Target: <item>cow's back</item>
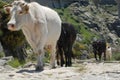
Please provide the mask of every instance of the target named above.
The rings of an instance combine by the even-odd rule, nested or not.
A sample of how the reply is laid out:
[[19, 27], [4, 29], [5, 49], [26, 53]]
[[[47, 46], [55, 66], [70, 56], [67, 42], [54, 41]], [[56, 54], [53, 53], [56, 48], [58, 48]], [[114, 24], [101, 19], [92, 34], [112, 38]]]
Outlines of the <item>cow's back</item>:
[[62, 23], [62, 31], [61, 36], [64, 36], [64, 40], [67, 41], [68, 41], [68, 38], [69, 40], [71, 37], [71, 40], [70, 40], [69, 41], [74, 42], [75, 41], [77, 32], [76, 31], [73, 25], [68, 23]]

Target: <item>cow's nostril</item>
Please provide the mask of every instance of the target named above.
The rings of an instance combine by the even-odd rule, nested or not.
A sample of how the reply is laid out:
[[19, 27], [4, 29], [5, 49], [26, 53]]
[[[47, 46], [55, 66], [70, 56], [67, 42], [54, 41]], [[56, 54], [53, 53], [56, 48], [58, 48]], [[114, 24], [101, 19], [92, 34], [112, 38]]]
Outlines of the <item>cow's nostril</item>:
[[13, 29], [14, 25], [15, 24], [8, 24], [8, 27], [12, 27]]
[[14, 24], [11, 24], [11, 27], [14, 27]]

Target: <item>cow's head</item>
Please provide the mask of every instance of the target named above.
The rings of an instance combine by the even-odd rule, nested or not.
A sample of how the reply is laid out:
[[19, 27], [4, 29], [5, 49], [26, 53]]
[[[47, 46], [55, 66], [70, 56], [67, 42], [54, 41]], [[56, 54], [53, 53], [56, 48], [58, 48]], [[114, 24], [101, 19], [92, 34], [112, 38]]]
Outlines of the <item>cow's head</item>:
[[11, 17], [10, 20], [7, 25], [8, 25], [8, 29], [12, 31], [20, 30], [23, 25], [24, 27], [25, 21], [25, 17], [28, 13], [29, 9], [28, 4], [23, 0], [16, 0], [10, 5], [8, 5], [4, 6], [4, 9], [6, 13], [10, 14]]

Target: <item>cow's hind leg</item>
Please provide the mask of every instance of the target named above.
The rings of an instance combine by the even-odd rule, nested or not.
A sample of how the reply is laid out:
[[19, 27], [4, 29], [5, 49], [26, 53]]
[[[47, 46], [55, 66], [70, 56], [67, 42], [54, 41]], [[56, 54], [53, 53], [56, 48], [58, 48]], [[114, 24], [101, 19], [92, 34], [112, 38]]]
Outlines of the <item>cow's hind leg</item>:
[[62, 49], [60, 49], [60, 55], [61, 67], [63, 67], [63, 66], [65, 62], [64, 63], [64, 58]]
[[69, 66], [68, 65], [68, 57], [67, 52], [63, 53], [65, 54], [65, 67]]
[[65, 67], [69, 66], [68, 65], [68, 48], [67, 50], [66, 46], [64, 46], [63, 49], [65, 57]]
[[68, 66], [72, 66], [72, 53], [73, 55], [72, 49], [72, 45], [70, 46], [68, 46], [68, 54], [67, 52], [68, 58]]
[[60, 58], [59, 55], [59, 51], [57, 51], [56, 54], [57, 65], [60, 65], [60, 60], [59, 62]]
[[96, 60], [97, 61], [98, 61], [97, 56], [97, 51], [94, 51], [94, 56]]
[[56, 68], [55, 65], [55, 59], [56, 53], [55, 55], [56, 49], [56, 45], [52, 45], [54, 46], [51, 46], [51, 50], [49, 51], [51, 51], [50, 60], [50, 69]]
[[99, 52], [98, 55], [99, 57], [99, 61], [101, 61], [102, 52]]
[[61, 65], [62, 68], [64, 64], [64, 60], [62, 47], [58, 47], [56, 54], [57, 61], [57, 65]]

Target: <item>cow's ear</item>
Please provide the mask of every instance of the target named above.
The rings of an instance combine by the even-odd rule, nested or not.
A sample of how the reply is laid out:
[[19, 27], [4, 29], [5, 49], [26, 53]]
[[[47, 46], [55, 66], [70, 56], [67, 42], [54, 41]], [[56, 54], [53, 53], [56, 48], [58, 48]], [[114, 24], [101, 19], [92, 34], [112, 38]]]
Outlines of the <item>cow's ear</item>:
[[6, 5], [2, 8], [4, 8], [5, 13], [10, 14], [10, 12], [12, 5]]
[[27, 14], [29, 10], [29, 8], [28, 4], [23, 3], [20, 5], [22, 8], [23, 12]]
[[26, 13], [28, 13], [29, 9], [29, 7], [27, 3], [24, 7]]

